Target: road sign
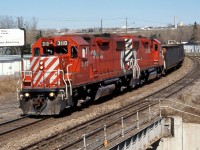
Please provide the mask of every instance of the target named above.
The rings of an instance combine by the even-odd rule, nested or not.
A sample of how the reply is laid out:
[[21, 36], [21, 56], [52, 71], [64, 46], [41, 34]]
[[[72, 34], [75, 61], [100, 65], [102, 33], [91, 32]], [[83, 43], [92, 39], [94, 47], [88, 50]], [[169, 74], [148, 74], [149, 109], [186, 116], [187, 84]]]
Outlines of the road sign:
[[24, 46], [25, 44], [25, 30], [21, 29], [0, 29], [0, 47], [11, 46]]

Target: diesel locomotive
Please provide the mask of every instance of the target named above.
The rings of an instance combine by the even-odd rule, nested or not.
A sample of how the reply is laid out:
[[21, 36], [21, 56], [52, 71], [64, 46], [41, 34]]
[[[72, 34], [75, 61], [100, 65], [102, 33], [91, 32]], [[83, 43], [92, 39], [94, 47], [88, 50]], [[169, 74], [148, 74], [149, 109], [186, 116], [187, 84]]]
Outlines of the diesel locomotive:
[[[51, 37], [44, 37], [37, 40], [32, 47], [32, 56], [30, 59], [30, 70], [22, 70], [21, 83], [21, 87], [18, 89], [17, 96], [20, 102], [20, 107], [23, 111], [24, 114], [41, 115], [58, 115], [66, 108], [80, 106], [89, 101], [95, 101], [116, 91], [122, 91], [129, 87], [133, 88], [138, 85], [152, 79], [159, 78], [167, 68], [167, 60], [163, 57], [168, 56], [167, 52], [170, 51], [166, 46], [164, 52], [160, 42], [156, 39], [151, 39], [144, 37], [131, 35], [101, 34], [99, 35], [66, 35]], [[183, 59], [179, 60], [179, 66], [183, 60]]]

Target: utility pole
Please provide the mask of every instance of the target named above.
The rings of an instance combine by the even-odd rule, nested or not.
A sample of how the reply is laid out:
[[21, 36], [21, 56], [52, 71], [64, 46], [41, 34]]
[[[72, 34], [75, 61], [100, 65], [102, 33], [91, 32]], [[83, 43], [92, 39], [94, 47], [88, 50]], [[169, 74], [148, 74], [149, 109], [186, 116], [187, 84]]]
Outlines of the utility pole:
[[177, 28], [176, 17], [175, 15], [174, 17], [174, 28], [176, 29]]
[[[21, 47], [21, 71], [24, 71], [24, 56], [23, 58], [24, 53], [23, 46], [21, 46], [20, 48], [19, 46], [19, 50]], [[22, 28], [20, 29], [24, 31], [24, 47], [26, 44], [26, 29]]]
[[101, 27], [100, 31], [101, 29], [101, 35], [103, 32], [102, 22], [102, 18], [101, 20]]
[[127, 17], [126, 19], [126, 35], [127, 33]]
[[[26, 44], [26, 31], [23, 27], [23, 18], [22, 17], [18, 17], [17, 19], [18, 21], [18, 28], [24, 30], [24, 40]], [[23, 46], [19, 47], [18, 48], [19, 52], [21, 48], [21, 71], [24, 71], [24, 60], [23, 62], [24, 59], [23, 54], [24, 56]]]

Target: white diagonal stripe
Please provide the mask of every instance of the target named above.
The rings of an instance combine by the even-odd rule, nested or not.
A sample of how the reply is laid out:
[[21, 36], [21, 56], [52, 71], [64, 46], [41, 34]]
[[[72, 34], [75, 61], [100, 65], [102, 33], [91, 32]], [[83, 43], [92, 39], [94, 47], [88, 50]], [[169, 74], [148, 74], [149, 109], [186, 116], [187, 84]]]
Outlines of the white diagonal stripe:
[[130, 50], [126, 50], [125, 53], [125, 55], [130, 52]]
[[48, 60], [45, 61], [45, 65], [44, 63], [45, 69], [49, 64], [49, 62], [50, 64], [55, 57], [49, 57]]
[[127, 43], [132, 43], [132, 39], [128, 39]]
[[37, 64], [34, 66], [33, 66], [36, 61], [40, 62], [39, 61], [39, 58], [33, 58], [31, 62], [31, 67], [33, 72], [35, 72], [39, 66], [39, 63], [35, 63]]
[[30, 67], [31, 66], [32, 67], [35, 62], [37, 58], [35, 56], [31, 61]]
[[37, 74], [34, 79], [33, 82], [34, 85], [37, 81], [37, 80], [41, 74], [42, 72], [40, 69], [37, 73]]
[[131, 52], [125, 59], [127, 61], [131, 58], [132, 54]]
[[[128, 48], [132, 49], [132, 39], [125, 39], [126, 43], [125, 42], [125, 47]], [[127, 42], [127, 40], [128, 40], [128, 41]], [[129, 47], [129, 45], [130, 45], [130, 46]]]
[[[55, 70], [56, 67], [59, 63], [59, 59], [56, 59], [56, 60], [52, 66], [47, 70], [45, 70], [44, 79], [47, 78], [52, 71]], [[43, 82], [43, 78], [41, 78], [39, 82], [39, 83], [42, 82]], [[53, 60], [49, 58], [51, 61]], [[46, 62], [45, 61], [45, 63], [46, 63]]]
[[36, 64], [33, 69], [33, 73], [34, 72], [39, 68], [39, 63], [36, 63]]

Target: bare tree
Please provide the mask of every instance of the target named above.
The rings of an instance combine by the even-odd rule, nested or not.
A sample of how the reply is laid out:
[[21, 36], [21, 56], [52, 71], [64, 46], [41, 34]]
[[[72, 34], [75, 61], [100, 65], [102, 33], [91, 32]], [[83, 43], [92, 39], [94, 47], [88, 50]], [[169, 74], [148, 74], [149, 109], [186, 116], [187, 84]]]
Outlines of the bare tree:
[[37, 26], [38, 22], [36, 18], [33, 17], [30, 21], [26, 21], [25, 26], [25, 27], [27, 34], [26, 33], [27, 37], [26, 42], [29, 43], [33, 44], [35, 42], [37, 34], [38, 34]]
[[0, 16], [0, 28], [3, 29], [16, 28], [17, 27], [17, 23], [15, 19], [11, 16]]

